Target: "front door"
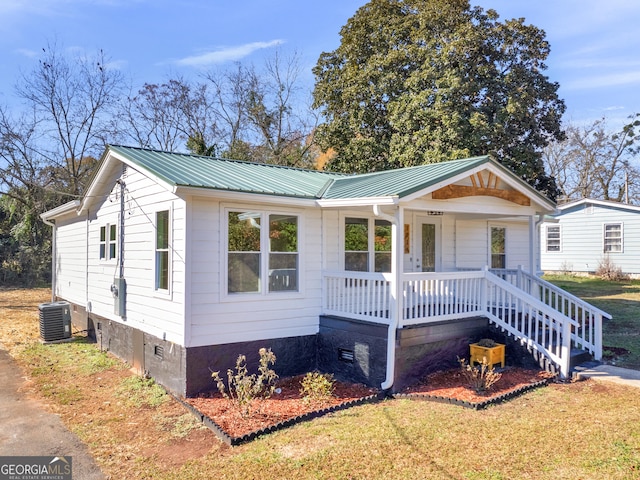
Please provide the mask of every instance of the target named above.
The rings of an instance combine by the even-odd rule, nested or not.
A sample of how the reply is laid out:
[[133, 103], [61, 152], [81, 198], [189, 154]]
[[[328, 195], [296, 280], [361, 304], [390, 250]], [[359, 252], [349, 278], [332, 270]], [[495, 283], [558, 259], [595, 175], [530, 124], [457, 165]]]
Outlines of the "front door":
[[[439, 271], [441, 267], [440, 260], [440, 218], [421, 215], [415, 215], [413, 223], [412, 233], [410, 231], [411, 241], [408, 249], [405, 248], [405, 271], [422, 272], [430, 272]], [[405, 227], [405, 233], [409, 230]]]

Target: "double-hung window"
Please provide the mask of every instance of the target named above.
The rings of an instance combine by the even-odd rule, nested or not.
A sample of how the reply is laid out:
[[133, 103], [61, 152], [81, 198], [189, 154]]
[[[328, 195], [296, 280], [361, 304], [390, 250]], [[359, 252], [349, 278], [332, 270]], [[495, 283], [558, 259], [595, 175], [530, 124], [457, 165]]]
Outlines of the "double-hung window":
[[115, 224], [109, 224], [100, 227], [99, 257], [102, 260], [108, 261], [116, 259], [117, 251], [117, 232]]
[[257, 294], [299, 290], [299, 223], [298, 216], [291, 214], [272, 213], [261, 211], [248, 211], [232, 210], [227, 212], [227, 290], [229, 294], [250, 293]]
[[493, 226], [490, 228], [491, 268], [498, 269], [502, 269], [506, 268], [506, 227], [497, 227]]
[[364, 271], [391, 272], [391, 249], [392, 245], [391, 226], [390, 222], [384, 220], [352, 217], [346, 217], [344, 225], [344, 269], [350, 271]]
[[621, 223], [614, 223], [610, 224], [604, 224], [604, 253], [621, 253], [623, 250], [623, 231]]
[[169, 248], [170, 244], [170, 216], [168, 210], [156, 212], [155, 247], [155, 289], [169, 291], [169, 262], [170, 252]]
[[546, 252], [561, 252], [561, 227], [558, 225], [548, 225], [546, 228]]

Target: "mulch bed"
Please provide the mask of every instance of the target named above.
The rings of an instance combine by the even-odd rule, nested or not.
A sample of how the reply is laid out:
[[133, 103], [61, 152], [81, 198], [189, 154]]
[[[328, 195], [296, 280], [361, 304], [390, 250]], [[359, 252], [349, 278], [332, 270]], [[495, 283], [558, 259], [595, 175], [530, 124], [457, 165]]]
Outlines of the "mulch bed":
[[322, 402], [307, 402], [300, 395], [301, 381], [304, 375], [279, 380], [276, 385], [280, 393], [274, 393], [270, 399], [255, 399], [251, 406], [251, 416], [244, 416], [217, 392], [203, 394], [198, 397], [181, 400], [208, 426], [224, 441], [231, 445], [238, 445], [261, 435], [338, 410], [366, 402], [376, 401], [378, 390], [359, 384], [335, 382], [333, 396]]
[[480, 409], [492, 404], [498, 403], [540, 386], [546, 385], [556, 376], [546, 371], [525, 369], [517, 367], [507, 367], [503, 369], [495, 370], [502, 374], [501, 378], [488, 391], [479, 393], [469, 386], [467, 381], [460, 368], [434, 373], [425, 377], [415, 384], [405, 389], [398, 397], [406, 397], [457, 404], [469, 408]]
[[[379, 400], [378, 390], [359, 384], [344, 383], [336, 381], [333, 396], [325, 401], [312, 403], [304, 400], [300, 393], [300, 383], [304, 376], [299, 376], [278, 380], [277, 387], [281, 390], [268, 399], [256, 399], [251, 406], [251, 415], [244, 416], [217, 392], [206, 393], [194, 398], [178, 399], [204, 423], [229, 445], [238, 445], [252, 440], [259, 436], [348, 407]], [[438, 372], [424, 377], [421, 381], [397, 394], [393, 397], [436, 401], [450, 403], [476, 409], [511, 398], [539, 386], [545, 385], [553, 378], [552, 374], [542, 371], [511, 367], [501, 370], [502, 377], [486, 394], [478, 394], [468, 386], [466, 380], [459, 369]]]

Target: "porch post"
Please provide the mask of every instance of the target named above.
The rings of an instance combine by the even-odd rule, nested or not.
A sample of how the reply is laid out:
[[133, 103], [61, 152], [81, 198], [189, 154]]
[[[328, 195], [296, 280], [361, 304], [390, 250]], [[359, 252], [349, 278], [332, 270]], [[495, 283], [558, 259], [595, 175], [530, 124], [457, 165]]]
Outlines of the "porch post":
[[530, 215], [529, 219], [529, 272], [533, 275], [537, 275], [537, 258], [536, 251], [538, 247], [537, 234], [537, 230], [534, 216]]
[[387, 215], [381, 212], [379, 207], [375, 204], [374, 209], [374, 214], [379, 217], [388, 219], [392, 226], [391, 276], [390, 286], [390, 300], [389, 323], [387, 337], [386, 379], [381, 385], [382, 390], [391, 390], [395, 378], [396, 334], [402, 318], [403, 298], [402, 287], [403, 289], [402, 277], [404, 234], [404, 214], [403, 207], [397, 206], [394, 216]]

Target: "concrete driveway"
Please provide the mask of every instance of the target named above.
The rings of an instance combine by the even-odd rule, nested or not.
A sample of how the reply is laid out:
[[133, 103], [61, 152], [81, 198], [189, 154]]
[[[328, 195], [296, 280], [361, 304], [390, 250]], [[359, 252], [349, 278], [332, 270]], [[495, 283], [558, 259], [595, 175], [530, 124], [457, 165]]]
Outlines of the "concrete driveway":
[[26, 382], [19, 367], [0, 344], [0, 456], [72, 456], [72, 473], [74, 479], [101, 480], [106, 478], [89, 453], [86, 445], [81, 442], [78, 437], [67, 429], [57, 415], [47, 412], [41, 403], [23, 393], [22, 388]]

